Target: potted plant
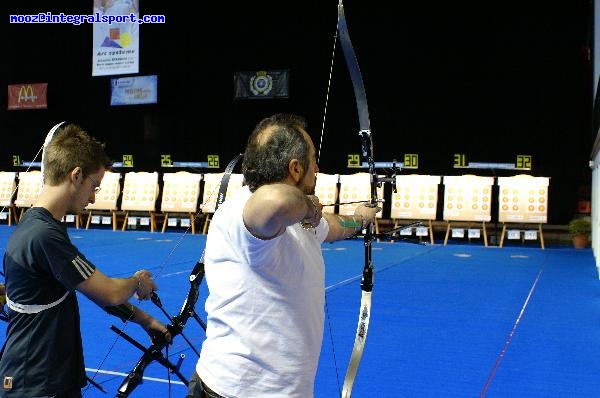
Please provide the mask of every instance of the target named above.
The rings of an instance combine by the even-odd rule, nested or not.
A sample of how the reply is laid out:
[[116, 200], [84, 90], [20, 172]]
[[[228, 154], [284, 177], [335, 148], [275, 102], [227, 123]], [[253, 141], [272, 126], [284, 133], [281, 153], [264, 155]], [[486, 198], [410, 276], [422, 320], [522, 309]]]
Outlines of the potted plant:
[[568, 225], [568, 229], [570, 234], [572, 238], [573, 244], [575, 248], [583, 248], [587, 247], [589, 240], [589, 236], [591, 232], [591, 221], [588, 219], [590, 218], [582, 217], [572, 219]]

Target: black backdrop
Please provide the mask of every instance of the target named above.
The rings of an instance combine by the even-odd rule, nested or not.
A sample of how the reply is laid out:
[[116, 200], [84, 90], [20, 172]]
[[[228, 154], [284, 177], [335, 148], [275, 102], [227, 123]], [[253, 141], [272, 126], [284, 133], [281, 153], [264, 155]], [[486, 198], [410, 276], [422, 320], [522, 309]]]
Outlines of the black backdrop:
[[[146, 24], [141, 27], [139, 75], [156, 74], [159, 80], [159, 104], [110, 107], [110, 76], [91, 77], [91, 25], [43, 24], [9, 24], [5, 29], [2, 88], [10, 84], [48, 82], [48, 110], [7, 111], [7, 96], [0, 96], [2, 139], [0, 146], [0, 169], [11, 169], [13, 153], [32, 161], [50, 127], [63, 119], [77, 122], [106, 143], [109, 152], [117, 161], [125, 154], [134, 154], [135, 169], [160, 170], [160, 154], [167, 153], [179, 161], [205, 161], [208, 154], [220, 154], [222, 167], [242, 149], [253, 125], [263, 116], [280, 111], [301, 113], [308, 118], [310, 132], [317, 146], [325, 125], [319, 162], [322, 172], [347, 173], [347, 153], [359, 153], [358, 122], [351, 84], [338, 42], [331, 70], [337, 11], [337, 0], [276, 1], [197, 3], [191, 11], [189, 3], [140, 0], [141, 14], [166, 15], [166, 24]], [[346, 0], [346, 17], [366, 88], [377, 161], [401, 159], [403, 153], [419, 153], [419, 174], [456, 175], [466, 171], [453, 169], [453, 154], [465, 153], [470, 161], [512, 163], [520, 153], [533, 156], [532, 175], [550, 177], [549, 224], [565, 224], [577, 211], [577, 202], [590, 185], [591, 175], [588, 165], [593, 138], [591, 123], [592, 85], [590, 56], [591, 6], [585, 0], [568, 0], [534, 5], [504, 2], [491, 5], [438, 2], [408, 5]], [[233, 99], [233, 73], [237, 70], [291, 69], [290, 99], [237, 101]], [[93, 1], [31, 1], [1, 3], [6, 15], [47, 13], [90, 14]], [[466, 170], [472, 174], [504, 176], [519, 173], [514, 171]]]

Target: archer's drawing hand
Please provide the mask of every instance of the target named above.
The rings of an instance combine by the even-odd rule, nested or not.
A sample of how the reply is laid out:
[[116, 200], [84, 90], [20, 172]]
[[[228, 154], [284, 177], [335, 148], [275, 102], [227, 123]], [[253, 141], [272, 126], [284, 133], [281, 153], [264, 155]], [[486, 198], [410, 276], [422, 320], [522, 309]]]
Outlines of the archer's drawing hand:
[[312, 204], [309, 208], [308, 212], [304, 219], [301, 222], [301, 224], [305, 229], [314, 228], [318, 226], [321, 220], [322, 216], [322, 210], [323, 206], [320, 204], [319, 199], [316, 195], [307, 195], [307, 197]]

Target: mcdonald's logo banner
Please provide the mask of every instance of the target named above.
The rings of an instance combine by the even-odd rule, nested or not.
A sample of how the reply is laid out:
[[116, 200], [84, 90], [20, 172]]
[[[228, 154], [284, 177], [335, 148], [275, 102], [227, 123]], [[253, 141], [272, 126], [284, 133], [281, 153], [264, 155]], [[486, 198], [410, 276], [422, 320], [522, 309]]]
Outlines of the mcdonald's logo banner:
[[29, 83], [25, 84], [8, 85], [8, 110], [42, 109], [47, 109], [47, 83]]

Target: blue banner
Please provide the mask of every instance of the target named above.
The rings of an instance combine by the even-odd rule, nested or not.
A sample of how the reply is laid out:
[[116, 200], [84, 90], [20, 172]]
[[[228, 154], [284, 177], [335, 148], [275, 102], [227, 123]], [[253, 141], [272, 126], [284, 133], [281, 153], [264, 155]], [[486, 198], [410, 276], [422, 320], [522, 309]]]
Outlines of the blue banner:
[[139, 76], [120, 78], [115, 78], [111, 79], [111, 106], [118, 105], [152, 104], [157, 102], [157, 75], [150, 75], [148, 76]]

